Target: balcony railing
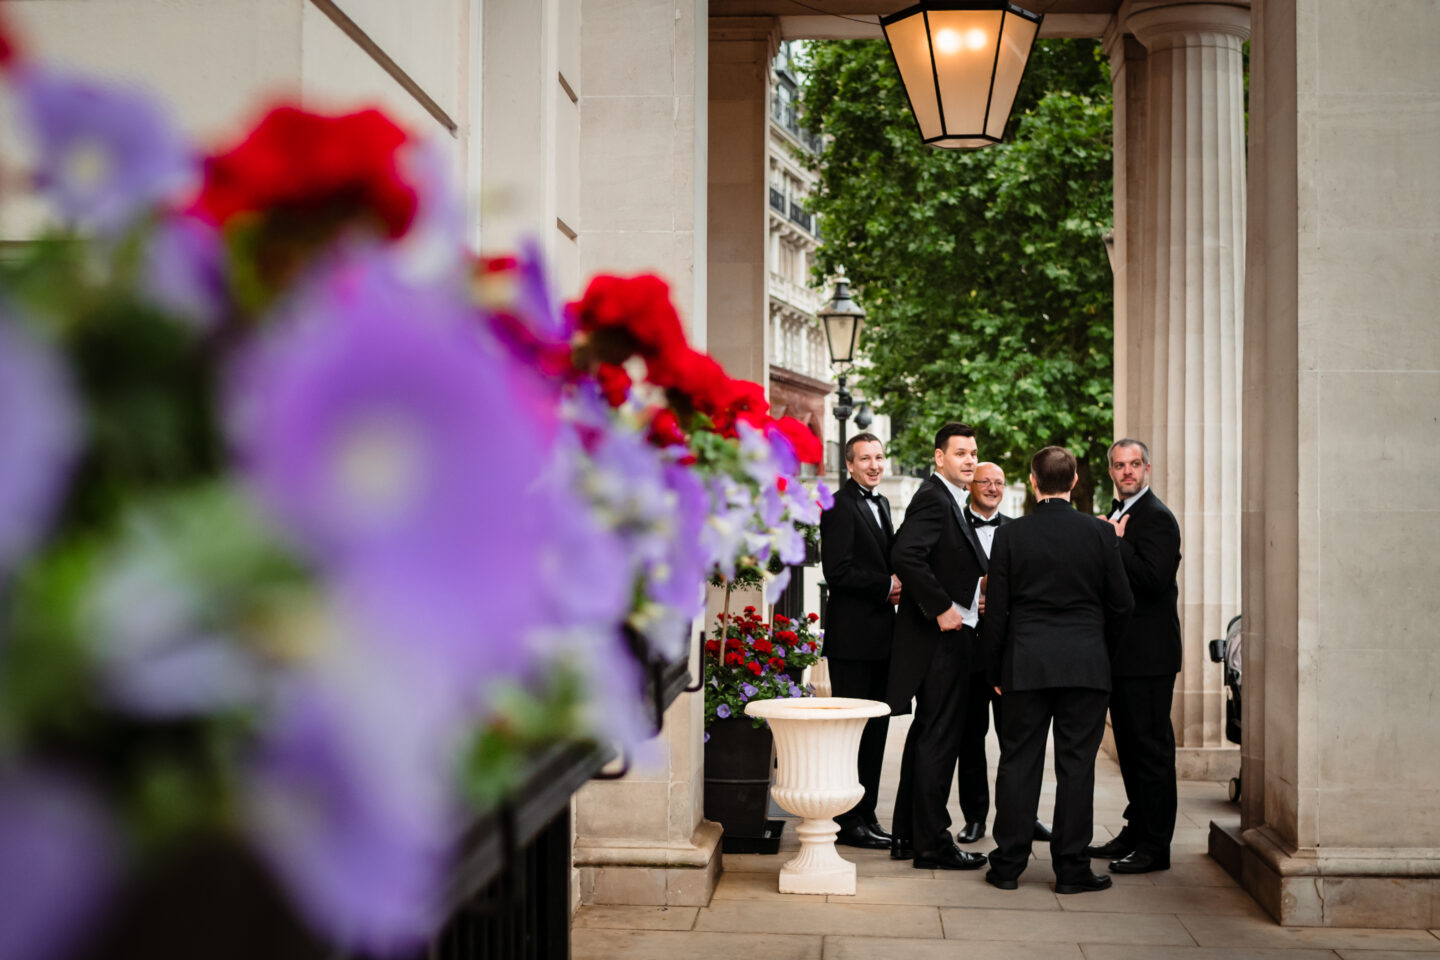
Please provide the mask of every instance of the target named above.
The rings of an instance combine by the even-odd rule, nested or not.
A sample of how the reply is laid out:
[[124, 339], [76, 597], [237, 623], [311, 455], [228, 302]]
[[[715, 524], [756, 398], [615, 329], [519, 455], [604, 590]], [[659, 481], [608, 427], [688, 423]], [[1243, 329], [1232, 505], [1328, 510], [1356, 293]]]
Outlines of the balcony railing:
[[813, 232], [814, 224], [814, 219], [812, 214], [803, 210], [796, 202], [792, 200], [789, 205], [789, 209], [788, 218], [793, 222], [808, 232]]
[[785, 195], [783, 191], [772, 186], [769, 189], [769, 203], [771, 208], [782, 214], [786, 213], [787, 203]]
[[772, 101], [772, 117], [798, 140], [810, 152], [818, 154], [821, 149], [820, 135], [810, 132], [799, 124], [797, 109], [793, 101], [786, 101], [779, 97], [774, 97]]

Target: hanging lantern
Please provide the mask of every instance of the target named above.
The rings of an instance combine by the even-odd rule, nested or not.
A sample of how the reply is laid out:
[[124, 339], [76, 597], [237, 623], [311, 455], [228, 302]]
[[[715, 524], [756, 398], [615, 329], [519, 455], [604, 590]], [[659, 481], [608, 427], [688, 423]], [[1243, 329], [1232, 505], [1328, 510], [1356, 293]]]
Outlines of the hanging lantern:
[[957, 148], [986, 146], [1001, 140], [1043, 17], [1003, 0], [924, 0], [916, 5], [880, 20], [924, 142], [934, 146]]

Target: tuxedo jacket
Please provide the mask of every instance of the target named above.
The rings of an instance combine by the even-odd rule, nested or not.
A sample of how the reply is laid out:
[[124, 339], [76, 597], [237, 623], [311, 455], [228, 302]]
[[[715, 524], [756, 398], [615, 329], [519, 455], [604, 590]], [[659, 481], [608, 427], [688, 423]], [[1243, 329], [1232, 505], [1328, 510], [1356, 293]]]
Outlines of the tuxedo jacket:
[[[973, 639], [962, 635], [960, 631], [942, 632], [935, 619], [954, 603], [965, 609], [973, 602], [978, 582], [987, 570], [987, 559], [974, 532], [941, 479], [933, 474], [912, 499], [891, 551], [892, 568], [902, 583], [902, 593], [896, 617], [887, 700], [895, 714], [904, 714], [928, 671], [938, 642], [973, 645]], [[966, 674], [975, 651], [967, 648], [962, 663]]]
[[827, 657], [861, 660], [888, 660], [891, 654], [894, 607], [888, 600], [891, 583], [890, 550], [894, 537], [887, 505], [878, 524], [856, 481], [850, 478], [836, 494], [833, 506], [822, 514], [820, 522], [822, 566], [828, 592], [826, 624], [823, 649]]
[[982, 635], [989, 660], [990, 681], [1006, 692], [1074, 686], [1105, 691], [1111, 690], [1111, 658], [1123, 634], [1134, 603], [1113, 528], [1097, 518], [1077, 512], [1070, 503], [1059, 499], [1040, 502], [1033, 513], [998, 528], [991, 552]]
[[1120, 641], [1114, 664], [1115, 676], [1158, 676], [1176, 673], [1181, 669], [1182, 647], [1178, 605], [1177, 571], [1180, 560], [1181, 532], [1173, 514], [1152, 490], [1144, 493], [1125, 514], [1129, 518], [1119, 549], [1135, 600], [1135, 608], [1128, 627]]

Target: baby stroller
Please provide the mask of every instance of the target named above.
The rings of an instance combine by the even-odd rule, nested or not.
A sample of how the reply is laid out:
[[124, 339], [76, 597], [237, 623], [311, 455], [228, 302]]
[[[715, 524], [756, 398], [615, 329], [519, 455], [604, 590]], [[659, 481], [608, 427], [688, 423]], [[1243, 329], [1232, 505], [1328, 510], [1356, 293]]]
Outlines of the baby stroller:
[[[1229, 621], [1224, 639], [1210, 640], [1209, 649], [1211, 661], [1224, 664], [1224, 679], [1227, 690], [1226, 709], [1226, 738], [1237, 745], [1241, 743], [1241, 616], [1237, 615]], [[1241, 783], [1239, 776], [1231, 779], [1229, 785], [1229, 797], [1232, 802], [1239, 802]]]

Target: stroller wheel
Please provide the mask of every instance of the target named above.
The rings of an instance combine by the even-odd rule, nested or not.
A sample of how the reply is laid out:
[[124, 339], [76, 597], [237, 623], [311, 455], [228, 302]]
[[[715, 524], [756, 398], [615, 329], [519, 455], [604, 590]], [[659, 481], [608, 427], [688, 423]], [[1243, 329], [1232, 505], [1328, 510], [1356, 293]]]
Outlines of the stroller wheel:
[[1228, 794], [1230, 802], [1238, 802], [1240, 797], [1241, 787], [1241, 782], [1238, 776], [1230, 779], [1228, 786]]

